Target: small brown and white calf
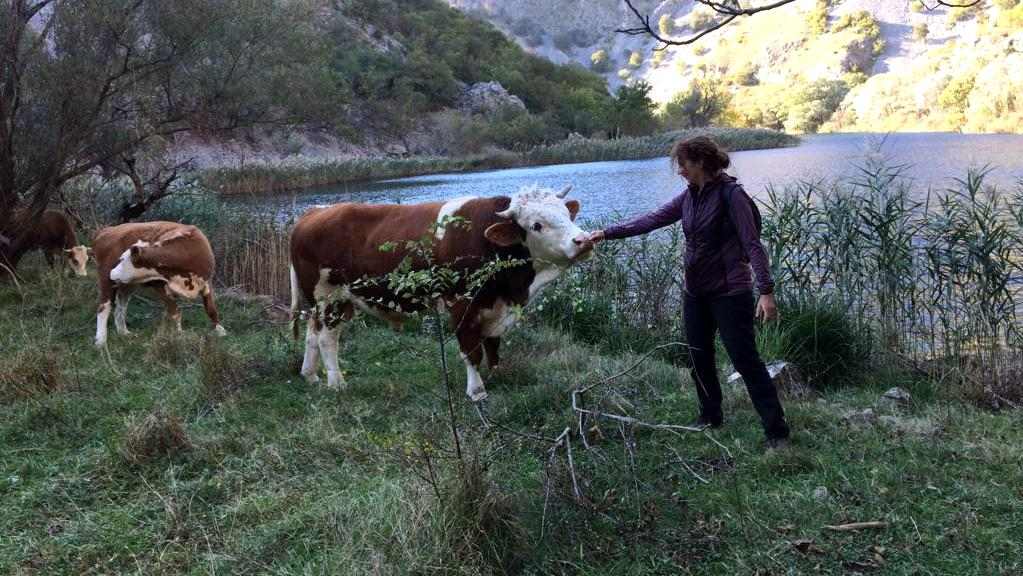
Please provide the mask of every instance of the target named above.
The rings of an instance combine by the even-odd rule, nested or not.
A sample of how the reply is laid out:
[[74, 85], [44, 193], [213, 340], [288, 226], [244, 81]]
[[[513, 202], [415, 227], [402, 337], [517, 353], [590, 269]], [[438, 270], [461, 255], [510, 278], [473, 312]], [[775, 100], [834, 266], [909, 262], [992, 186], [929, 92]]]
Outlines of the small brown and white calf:
[[[475, 402], [487, 397], [479, 370], [484, 354], [492, 368], [497, 365], [500, 339], [517, 317], [517, 312], [571, 264], [588, 256], [592, 246], [574, 220], [581, 206], [577, 200], [564, 200], [568, 187], [560, 192], [532, 187], [512, 197], [466, 198], [415, 205], [373, 205], [348, 203], [309, 210], [297, 223], [291, 235], [292, 312], [297, 315], [299, 309], [312, 310], [307, 329], [302, 374], [311, 382], [317, 381], [318, 363], [322, 358], [330, 387], [346, 386], [338, 364], [338, 340], [341, 320], [350, 318], [357, 309], [383, 318], [398, 325], [402, 312], [421, 310], [427, 305], [446, 310], [450, 315], [466, 367], [468, 396]], [[382, 282], [374, 282], [400, 266], [407, 253], [403, 247], [428, 235], [433, 230], [432, 263], [460, 272], [460, 281], [431, 302], [395, 294]], [[467, 280], [497, 259], [522, 263], [511, 267], [498, 268], [469, 299], [465, 297]], [[438, 227], [451, 217], [463, 218], [466, 226]], [[432, 264], [419, 261], [412, 264], [413, 269], [424, 270]], [[397, 243], [397, 250], [381, 251], [382, 244]]]
[[126, 308], [132, 292], [138, 284], [153, 288], [166, 307], [167, 317], [181, 330], [181, 314], [174, 299], [179, 296], [190, 299], [203, 298], [206, 311], [218, 335], [223, 336], [226, 332], [220, 324], [218, 312], [214, 302], [212, 283], [214, 256], [208, 240], [198, 228], [178, 223], [157, 221], [125, 224], [101, 229], [94, 238], [93, 249], [98, 268], [99, 296], [100, 305], [97, 314], [96, 347], [105, 346], [107, 338], [107, 326], [112, 300], [116, 299], [115, 327], [120, 335], [129, 334], [126, 324]]
[[74, 227], [64, 213], [56, 210], [45, 210], [37, 223], [28, 233], [22, 242], [25, 251], [37, 249], [42, 250], [49, 266], [53, 268], [56, 257], [62, 253], [64, 259], [71, 272], [78, 276], [86, 276], [86, 269], [89, 253], [86, 247], [78, 244]]

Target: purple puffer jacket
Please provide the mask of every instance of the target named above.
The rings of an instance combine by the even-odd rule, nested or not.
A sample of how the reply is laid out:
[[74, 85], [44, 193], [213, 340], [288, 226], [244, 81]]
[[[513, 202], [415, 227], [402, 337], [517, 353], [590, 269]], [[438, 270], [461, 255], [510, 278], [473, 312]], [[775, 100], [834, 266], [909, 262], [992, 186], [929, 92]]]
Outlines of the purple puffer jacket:
[[[609, 227], [604, 232], [607, 239], [619, 239], [643, 234], [681, 221], [686, 240], [684, 261], [686, 291], [693, 296], [729, 296], [751, 290], [754, 285], [751, 272], [755, 272], [758, 292], [763, 295], [773, 293], [774, 284], [770, 271], [768, 257], [759, 237], [751, 207], [744, 197], [745, 192], [735, 178], [723, 173], [719, 178], [705, 184], [704, 188], [698, 191], [692, 186], [660, 208], [622, 224]], [[724, 219], [729, 217], [724, 212], [726, 205], [730, 207], [730, 222]], [[726, 204], [722, 194], [729, 194], [730, 201]]]

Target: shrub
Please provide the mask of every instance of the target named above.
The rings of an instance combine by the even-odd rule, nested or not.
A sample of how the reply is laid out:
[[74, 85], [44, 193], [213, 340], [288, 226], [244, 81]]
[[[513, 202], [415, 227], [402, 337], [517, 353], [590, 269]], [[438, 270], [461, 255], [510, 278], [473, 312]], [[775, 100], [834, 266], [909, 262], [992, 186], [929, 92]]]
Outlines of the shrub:
[[860, 376], [868, 355], [869, 341], [863, 336], [842, 307], [825, 302], [813, 302], [794, 306], [783, 305], [779, 323], [765, 327], [765, 338], [777, 338], [781, 358], [794, 363], [809, 383], [819, 388], [846, 383]]
[[922, 1], [918, 0], [912, 0], [910, 3], [910, 8], [911, 12], [916, 13], [921, 13], [925, 11], [925, 7]]
[[658, 27], [659, 32], [662, 37], [669, 37], [675, 33], [675, 26], [674, 19], [668, 14], [664, 14], [659, 18]]
[[694, 31], [702, 30], [712, 25], [716, 19], [714, 14], [708, 10], [698, 9], [694, 9], [689, 15], [687, 19], [687, 25]]
[[996, 22], [996, 26], [1003, 29], [1011, 30], [1015, 30], [1023, 28], [1023, 4], [1020, 4], [1009, 10], [1002, 10], [999, 14]]
[[1010, 10], [1014, 8], [1018, 5], [1020, 0], [994, 0], [994, 4], [1001, 10]]
[[638, 51], [633, 51], [629, 58], [628, 65], [632, 68], [638, 68], [642, 65], [643, 61], [643, 55]]
[[590, 57], [591, 63], [591, 69], [597, 72], [603, 73], [607, 72], [611, 69], [612, 63], [610, 60], [607, 50], [601, 49], [592, 53]]
[[663, 61], [667, 54], [667, 50], [656, 50], [652, 52], [651, 62], [652, 66], [657, 67], [661, 65]]
[[973, 88], [975, 80], [974, 75], [970, 75], [954, 78], [947, 84], [939, 97], [939, 104], [946, 110], [961, 114], [965, 112], [968, 101], [969, 95]]
[[619, 70], [617, 74], [620, 79], [625, 80], [626, 80], [631, 77], [631, 70], [627, 69], [628, 68], [624, 68]]
[[929, 31], [928, 27], [926, 23], [918, 23], [913, 28], [913, 38], [917, 40], [924, 40], [928, 35]]
[[818, 0], [813, 8], [807, 15], [807, 26], [808, 30], [812, 36], [819, 36], [827, 31], [828, 23], [828, 10], [829, 4], [828, 0]]

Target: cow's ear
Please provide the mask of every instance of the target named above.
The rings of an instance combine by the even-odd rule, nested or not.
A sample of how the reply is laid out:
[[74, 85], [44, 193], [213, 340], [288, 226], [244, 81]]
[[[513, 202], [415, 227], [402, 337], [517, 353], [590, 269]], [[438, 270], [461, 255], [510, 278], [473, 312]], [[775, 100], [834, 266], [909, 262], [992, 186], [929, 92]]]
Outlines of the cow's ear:
[[140, 256], [141, 252], [141, 247], [137, 245], [133, 245], [130, 249], [130, 253], [131, 257], [134, 261], [136, 259]]
[[578, 213], [580, 209], [580, 204], [578, 200], [573, 199], [565, 202], [565, 204], [569, 211], [571, 220], [575, 220]]
[[514, 222], [500, 222], [490, 226], [486, 229], [484, 234], [485, 238], [496, 245], [506, 247], [521, 243], [525, 237], [525, 233], [523, 229]]
[[94, 251], [92, 247], [87, 247], [86, 249], [86, 253], [88, 257], [94, 257]]

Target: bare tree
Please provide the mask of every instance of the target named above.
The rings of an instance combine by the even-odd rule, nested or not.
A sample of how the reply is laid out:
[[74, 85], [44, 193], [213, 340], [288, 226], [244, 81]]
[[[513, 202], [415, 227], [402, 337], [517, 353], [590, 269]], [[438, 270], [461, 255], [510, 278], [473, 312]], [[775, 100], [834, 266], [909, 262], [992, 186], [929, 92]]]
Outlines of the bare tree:
[[[0, 249], [0, 260], [13, 269], [25, 250], [25, 235], [64, 182], [102, 166], [142, 178], [131, 160], [139, 148], [179, 132], [198, 129], [210, 133], [284, 119], [280, 109], [262, 86], [280, 78], [282, 71], [302, 60], [302, 49], [313, 41], [296, 41], [296, 36], [310, 31], [316, 11], [315, 0], [27, 0], [0, 0], [0, 232], [10, 243]], [[142, 179], [141, 203], [167, 190], [183, 166], [169, 166], [157, 180]]]
[[[662, 50], [670, 46], [693, 44], [705, 36], [726, 26], [740, 16], [751, 16], [761, 12], [772, 10], [794, 2], [796, 0], [777, 0], [773, 2], [751, 6], [739, 0], [695, 0], [696, 4], [706, 6], [717, 16], [705, 26], [684, 38], [664, 38], [651, 24], [651, 16], [643, 14], [634, 6], [632, 0], [624, 0], [627, 6], [639, 21], [640, 25], [636, 27], [617, 29], [617, 33], [638, 36], [644, 35], [652, 37], [660, 43], [656, 50]], [[934, 0], [930, 2], [922, 0], [909, 0], [920, 2], [928, 11], [943, 7], [966, 8], [979, 4], [982, 0], [967, 0], [961, 3], [947, 0]]]

